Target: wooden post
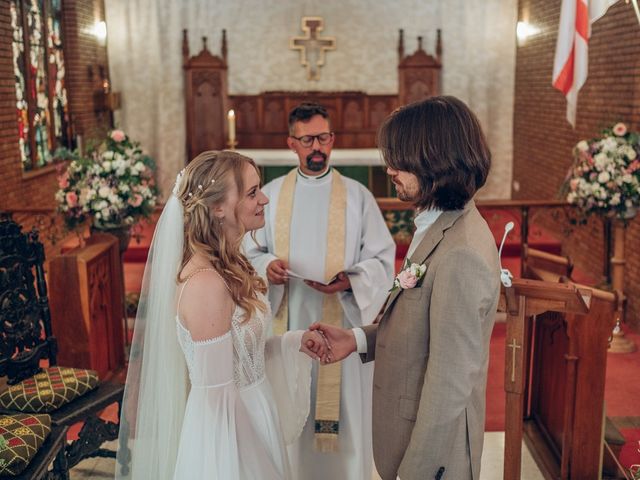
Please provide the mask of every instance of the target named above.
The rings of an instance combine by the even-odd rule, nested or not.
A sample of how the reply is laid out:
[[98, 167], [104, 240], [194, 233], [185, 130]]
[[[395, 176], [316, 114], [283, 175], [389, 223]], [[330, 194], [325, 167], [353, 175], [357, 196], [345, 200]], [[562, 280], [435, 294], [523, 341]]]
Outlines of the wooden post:
[[625, 256], [625, 244], [626, 224], [620, 220], [615, 220], [613, 224], [614, 240], [613, 255], [610, 260], [611, 268], [612, 287], [615, 291], [620, 292], [622, 296], [621, 305], [618, 314], [618, 318], [612, 334], [612, 340], [610, 345], [609, 352], [614, 353], [629, 353], [635, 351], [636, 347], [634, 343], [626, 337], [619, 323], [624, 322], [626, 313], [626, 297], [624, 294], [624, 279], [626, 259]]
[[525, 327], [526, 318], [525, 313], [525, 297], [521, 296], [511, 302], [507, 296], [508, 311], [505, 360], [505, 381], [506, 401], [505, 424], [504, 479], [519, 479], [521, 470], [521, 449], [523, 434], [523, 418], [524, 400], [523, 395], [525, 383], [524, 361]]

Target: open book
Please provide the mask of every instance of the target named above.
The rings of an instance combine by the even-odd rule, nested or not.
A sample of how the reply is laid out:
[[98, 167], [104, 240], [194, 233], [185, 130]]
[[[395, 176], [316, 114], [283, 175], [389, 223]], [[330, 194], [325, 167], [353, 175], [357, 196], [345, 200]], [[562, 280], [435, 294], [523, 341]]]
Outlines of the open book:
[[[307, 276], [303, 276], [291, 270], [287, 270], [289, 278], [304, 280], [308, 280], [316, 282], [326, 286], [334, 282], [338, 278], [338, 273], [326, 282], [323, 278], [312, 278]], [[341, 272], [350, 276], [359, 274], [361, 271], [358, 267], [347, 269]]]

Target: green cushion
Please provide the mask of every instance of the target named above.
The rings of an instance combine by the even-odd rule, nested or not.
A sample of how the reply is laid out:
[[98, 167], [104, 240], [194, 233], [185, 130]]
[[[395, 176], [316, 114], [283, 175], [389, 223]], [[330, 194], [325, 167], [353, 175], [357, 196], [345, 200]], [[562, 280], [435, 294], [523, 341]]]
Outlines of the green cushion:
[[51, 431], [51, 420], [49, 415], [16, 414], [14, 415], [0, 415], [0, 475], [18, 475], [27, 467], [42, 445]]
[[63, 367], [51, 367], [15, 385], [8, 387], [0, 396], [0, 406], [5, 409], [31, 413], [52, 412], [97, 387], [99, 383], [98, 374], [92, 370], [67, 368]]

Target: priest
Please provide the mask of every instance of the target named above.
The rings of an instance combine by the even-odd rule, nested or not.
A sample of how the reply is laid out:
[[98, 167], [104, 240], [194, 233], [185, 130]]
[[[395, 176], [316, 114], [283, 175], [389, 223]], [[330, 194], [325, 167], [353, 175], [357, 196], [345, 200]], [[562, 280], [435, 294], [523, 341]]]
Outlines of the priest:
[[[265, 227], [257, 232], [255, 239], [247, 236], [244, 241], [245, 252], [256, 270], [269, 281], [269, 298], [274, 315], [273, 332], [278, 335], [289, 329], [307, 329], [313, 322], [321, 321], [348, 328], [371, 324], [381, 308], [393, 281], [395, 245], [372, 193], [359, 183], [343, 176], [329, 164], [334, 138], [327, 110], [319, 104], [303, 103], [290, 112], [287, 144], [299, 157], [299, 167], [267, 184], [263, 190], [270, 202], [265, 209]], [[302, 434], [289, 450], [293, 478], [316, 480], [331, 478], [350, 480], [370, 480], [372, 476], [371, 399], [372, 369], [353, 356], [341, 363], [324, 366], [313, 365], [311, 410]]]

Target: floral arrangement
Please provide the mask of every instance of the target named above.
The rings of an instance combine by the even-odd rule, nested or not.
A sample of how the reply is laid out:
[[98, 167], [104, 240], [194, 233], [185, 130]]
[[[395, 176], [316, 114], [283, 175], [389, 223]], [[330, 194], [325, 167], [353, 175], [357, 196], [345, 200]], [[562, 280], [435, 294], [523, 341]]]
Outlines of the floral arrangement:
[[615, 216], [621, 219], [633, 218], [640, 203], [640, 136], [634, 132], [630, 132], [625, 124], [617, 123], [611, 128], [604, 130], [600, 138], [579, 141], [573, 150], [574, 164], [570, 169], [563, 187], [567, 202], [577, 205], [587, 215], [594, 213], [606, 216]]
[[406, 259], [403, 269], [399, 272], [395, 278], [390, 293], [398, 289], [411, 289], [417, 286], [418, 282], [424, 275], [426, 271], [426, 265], [414, 263], [410, 263], [409, 259]]
[[152, 159], [142, 151], [137, 142], [132, 142], [122, 130], [113, 130], [99, 147], [90, 152], [88, 158], [75, 158], [70, 162], [65, 170], [59, 172], [58, 181], [59, 188], [55, 196], [58, 203], [58, 211], [62, 213], [68, 228], [73, 230], [90, 218], [95, 228], [104, 229], [132, 226], [142, 217], [149, 217], [155, 207], [158, 193], [154, 178], [155, 165]]

